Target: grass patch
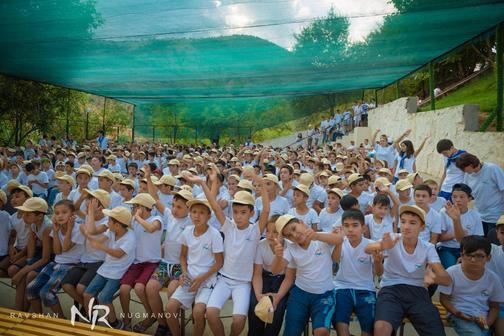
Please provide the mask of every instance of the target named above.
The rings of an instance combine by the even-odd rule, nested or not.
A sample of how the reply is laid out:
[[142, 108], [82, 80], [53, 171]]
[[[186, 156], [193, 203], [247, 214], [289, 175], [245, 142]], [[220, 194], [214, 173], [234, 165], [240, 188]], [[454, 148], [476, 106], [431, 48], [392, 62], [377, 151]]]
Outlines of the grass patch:
[[[480, 111], [488, 113], [494, 110], [496, 106], [496, 75], [494, 72], [490, 72], [475, 79], [457, 90], [452, 92], [441, 98], [436, 100], [436, 109], [441, 109], [446, 107], [464, 104], [478, 104], [480, 107]], [[419, 109], [421, 111], [430, 111], [430, 104], [428, 104]]]

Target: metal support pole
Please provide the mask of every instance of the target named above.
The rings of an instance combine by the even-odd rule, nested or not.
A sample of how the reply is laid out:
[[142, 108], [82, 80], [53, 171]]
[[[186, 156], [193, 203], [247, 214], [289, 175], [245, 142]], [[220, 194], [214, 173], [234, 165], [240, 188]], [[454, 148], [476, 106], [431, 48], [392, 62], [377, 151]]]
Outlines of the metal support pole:
[[374, 91], [375, 103], [375, 107], [378, 107], [378, 90], [375, 89]]
[[104, 97], [103, 113], [102, 120], [102, 129], [104, 133], [105, 131], [105, 115], [106, 109], [107, 97]]
[[85, 135], [85, 139], [88, 140], [89, 138], [89, 112], [90, 114], [89, 108], [86, 108], [86, 122]]
[[197, 145], [198, 141], [198, 128], [196, 125], [195, 130], [195, 145]]
[[503, 131], [503, 46], [504, 41], [503, 30], [504, 28], [503, 23], [497, 24], [496, 33], [496, 60], [497, 82], [497, 93], [496, 116], [496, 131]]
[[121, 127], [117, 126], [117, 132], [116, 141], [119, 142], [119, 138], [120, 128]]
[[434, 91], [435, 87], [434, 80], [435, 82], [434, 76], [434, 72], [433, 63], [431, 62], [430, 61], [428, 65], [429, 71], [429, 84], [430, 100], [431, 110], [435, 110], [435, 98]]
[[135, 113], [136, 105], [133, 106], [132, 115], [132, 143], [134, 143], [135, 139]]
[[396, 99], [399, 99], [400, 97], [400, 82], [399, 80], [395, 82], [396, 86], [395, 84], [396, 90]]
[[66, 137], [70, 136], [69, 135], [69, 100], [70, 90], [67, 90], [68, 96], [67, 96], [66, 113]]
[[152, 141], [154, 144], [155, 140], [155, 126], [152, 126]]

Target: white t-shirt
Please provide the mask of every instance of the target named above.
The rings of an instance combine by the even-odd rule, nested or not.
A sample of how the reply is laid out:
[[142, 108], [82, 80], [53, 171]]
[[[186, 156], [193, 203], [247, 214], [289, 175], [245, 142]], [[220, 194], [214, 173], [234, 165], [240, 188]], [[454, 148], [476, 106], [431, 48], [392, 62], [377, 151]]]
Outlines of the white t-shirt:
[[180, 260], [181, 246], [180, 240], [185, 228], [193, 224], [189, 216], [182, 218], [174, 218], [170, 209], [166, 207], [163, 215], [166, 231], [165, 239], [163, 244], [164, 246], [164, 255], [163, 259], [166, 263], [171, 264], [179, 264]]
[[329, 213], [326, 208], [322, 209], [319, 216], [319, 220], [318, 229], [325, 232], [331, 232], [335, 227], [340, 226], [342, 221], [343, 210], [340, 206], [337, 211], [333, 213]]
[[64, 196], [62, 192], [59, 192], [55, 197], [53, 204], [57, 204], [59, 201], [68, 199], [69, 201], [71, 196], [69, 193], [68, 197], [64, 198]]
[[9, 213], [3, 210], [0, 210], [0, 256], [4, 256], [8, 254], [8, 245], [10, 236], [10, 232], [12, 228]]
[[[49, 183], [48, 175], [44, 172], [40, 171], [39, 174], [35, 175], [31, 174], [27, 176], [27, 182], [33, 181], [37, 181], [40, 183]], [[33, 183], [31, 187], [32, 190], [35, 195], [43, 194], [44, 196], [47, 192], [47, 188], [44, 188], [38, 184], [34, 183]]]
[[291, 208], [288, 213], [289, 214], [304, 222], [307, 226], [311, 228], [314, 224], [316, 228], [317, 227], [319, 223], [319, 218], [316, 211], [313, 208], [309, 208], [307, 213], [303, 215], [299, 214], [296, 209], [297, 208]]
[[283, 257], [288, 263], [288, 268], [297, 268], [296, 274], [295, 285], [304, 291], [315, 294], [322, 294], [334, 288], [332, 280], [332, 254], [334, 247], [323, 242], [317, 241], [311, 241], [307, 249], [302, 248], [297, 243], [287, 242]]
[[224, 264], [220, 272], [223, 275], [229, 278], [242, 281], [251, 281], [253, 273], [253, 265], [257, 247], [260, 238], [259, 225], [257, 224], [250, 225], [244, 229], [239, 229], [234, 221], [231, 221], [228, 217], [220, 229], [225, 234], [224, 244]]
[[365, 213], [370, 203], [372, 204], [373, 198], [374, 200], [374, 196], [372, 193], [364, 192], [366, 191], [362, 192], [360, 196], [357, 198], [359, 203], [359, 207], [362, 213]]
[[504, 212], [504, 171], [497, 165], [485, 162], [479, 172], [472, 174], [465, 174], [464, 182], [471, 187], [474, 200], [475, 207], [481, 215], [482, 221], [492, 223], [496, 223], [498, 219]]
[[16, 248], [19, 250], [24, 249], [27, 245], [28, 240], [28, 236], [30, 232], [30, 226], [25, 223], [22, 218], [20, 212], [16, 212], [10, 216], [10, 222], [11, 228], [16, 231]]
[[195, 225], [191, 225], [186, 228], [180, 238], [181, 244], [187, 246], [188, 250], [187, 255], [187, 264], [189, 276], [193, 279], [198, 276], [208, 271], [211, 266], [215, 263], [215, 259], [214, 254], [223, 252], [224, 251], [222, 238], [219, 232], [210, 225], [207, 230], [203, 235], [196, 237], [194, 234]]
[[487, 317], [489, 310], [488, 301], [504, 303], [504, 289], [498, 275], [487, 268], [481, 278], [477, 280], [472, 280], [466, 277], [461, 268], [461, 263], [450, 267], [446, 270], [452, 280], [451, 286], [439, 286], [440, 292], [451, 296], [451, 302], [456, 309], [469, 316], [477, 317], [482, 316]]
[[149, 223], [157, 221], [160, 223], [160, 229], [155, 231], [151, 233], [144, 228], [137, 220], [133, 219], [132, 223], [132, 227], [134, 232], [136, 241], [135, 264], [139, 263], [148, 262], [157, 262], [161, 260], [161, 240], [163, 229], [163, 222], [161, 217], [156, 216], [152, 216], [144, 220]]
[[390, 233], [394, 233], [393, 226], [393, 220], [390, 214], [381, 219], [383, 220], [378, 225], [374, 219], [373, 214], [369, 214], [365, 216], [365, 224], [368, 226], [371, 240], [380, 240], [386, 232]]
[[170, 209], [172, 208], [173, 204], [173, 195], [169, 194], [164, 194], [159, 191], [157, 193], [162, 204], [166, 207]]
[[267, 239], [263, 239], [259, 241], [256, 252], [254, 262], [254, 264], [261, 265], [262, 265], [263, 269], [269, 272], [271, 272], [271, 267], [273, 262], [274, 256], [274, 255], [273, 251], [272, 251]]
[[[81, 256], [84, 252], [85, 248], [84, 244], [86, 239], [81, 233], [79, 229], [79, 225], [74, 225], [71, 235], [71, 240], [75, 245], [68, 251], [64, 251], [60, 254], [56, 254], [54, 261], [59, 264], [75, 264], [79, 263]], [[60, 229], [58, 233], [62, 248], [63, 247], [65, 236]], [[51, 231], [50, 236], [54, 238], [54, 231]]]
[[504, 251], [503, 246], [499, 246], [492, 243], [491, 258], [489, 262], [487, 262], [486, 267], [496, 273], [500, 279], [503, 286], [504, 286]]
[[[462, 227], [467, 235], [475, 235], [484, 236], [484, 233], [481, 219], [479, 214], [476, 210], [472, 209], [468, 209], [466, 213], [462, 214], [460, 219]], [[453, 220], [446, 214], [446, 210], [443, 208], [440, 213], [441, 222], [442, 224], [441, 229], [443, 232], [447, 232], [453, 235], [454, 233], [454, 229]], [[449, 241], [439, 242], [438, 245], [441, 246], [453, 248], [460, 248], [460, 244], [455, 238]]]
[[[82, 254], [81, 258], [81, 262], [84, 263], [94, 263], [103, 261], [105, 258], [105, 252], [96, 249], [92, 247], [88, 244], [87, 240], [86, 238], [85, 245], [85, 250], [84, 254]], [[95, 225], [97, 228], [102, 225], [104, 225], [108, 227], [108, 216], [105, 216], [100, 220], [95, 221]], [[85, 222], [85, 218], [84, 221], [81, 225], [86, 225]], [[76, 225], [77, 227], [77, 222]]]
[[107, 246], [112, 249], [121, 249], [125, 254], [119, 258], [114, 257], [106, 253], [105, 262], [98, 268], [97, 273], [102, 276], [109, 279], [121, 279], [133, 262], [135, 258], [136, 241], [134, 232], [132, 230], [128, 230], [120, 239], [116, 239], [114, 232], [109, 230], [104, 234], [108, 237]]
[[310, 195], [307, 201], [307, 207], [312, 208], [315, 201], [318, 201], [324, 205], [327, 198], [327, 194], [325, 190], [321, 186], [317, 185], [314, 184], [310, 189]]
[[412, 154], [409, 158], [407, 157], [404, 158], [404, 164], [402, 168], [400, 168], [401, 158], [401, 156], [396, 151], [396, 155], [394, 161], [398, 162], [397, 163], [396, 169], [394, 175], [396, 177], [398, 176], [398, 172], [402, 169], [406, 169], [409, 173], [413, 173], [414, 171], [414, 164], [416, 159], [415, 158]]
[[[451, 193], [452, 191], [453, 186], [458, 183], [462, 183], [464, 179], [465, 173], [457, 167], [455, 162], [452, 162], [446, 169], [446, 173], [445, 178], [441, 187], [440, 190], [444, 192]], [[444, 163], [445, 168], [447, 163], [447, 158], [443, 157]]]
[[429, 207], [439, 212], [445, 207], [446, 203], [447, 202], [445, 198], [441, 197], [436, 197], [436, 200], [433, 202], [429, 204]]
[[361, 242], [354, 248], [345, 236], [341, 249], [342, 248], [338, 271], [334, 279], [334, 284], [336, 289], [349, 289], [375, 291], [374, 279], [374, 275], [373, 271], [374, 265], [372, 256], [365, 253], [366, 246], [374, 241], [362, 237]]
[[381, 287], [403, 284], [421, 287], [423, 287], [423, 283], [426, 264], [429, 263], [440, 263], [440, 260], [434, 245], [428, 242], [418, 239], [416, 247], [413, 254], [409, 254], [404, 247], [402, 237], [392, 249], [386, 250], [384, 254], [388, 257], [384, 260], [384, 271], [381, 282]]
[[376, 158], [383, 161], [387, 161], [388, 165], [388, 167], [393, 167], [395, 155], [396, 155], [396, 151], [394, 147], [394, 146], [391, 145], [386, 147], [382, 147], [381, 145], [377, 144], [375, 144], [375, 158]]
[[118, 193], [113, 190], [110, 193], [110, 198], [111, 200], [109, 208], [112, 209], [121, 205], [122, 201], [122, 198], [119, 193]]
[[[286, 198], [279, 195], [276, 195], [275, 199], [270, 201], [270, 212], [269, 216], [279, 215], [283, 215], [288, 213], [289, 209], [289, 204], [287, 199]], [[263, 209], [263, 206], [262, 197], [258, 197], [260, 198], [257, 198], [255, 204], [256, 214], [255, 218], [258, 219]]]
[[429, 242], [431, 238], [431, 233], [433, 233], [440, 234], [442, 225], [441, 222], [441, 218], [438, 212], [433, 209], [429, 208], [429, 212], [426, 214], [425, 221], [425, 229], [419, 233], [419, 239], [421, 239], [427, 242]]
[[[293, 207], [293, 189], [291, 188], [284, 194], [283, 198], [284, 196], [287, 200], [289, 205], [289, 208]], [[298, 184], [297, 181], [293, 181], [292, 184], [292, 186], [296, 186]], [[280, 181], [280, 184], [283, 191], [283, 188], [284, 190], [282, 181]]]

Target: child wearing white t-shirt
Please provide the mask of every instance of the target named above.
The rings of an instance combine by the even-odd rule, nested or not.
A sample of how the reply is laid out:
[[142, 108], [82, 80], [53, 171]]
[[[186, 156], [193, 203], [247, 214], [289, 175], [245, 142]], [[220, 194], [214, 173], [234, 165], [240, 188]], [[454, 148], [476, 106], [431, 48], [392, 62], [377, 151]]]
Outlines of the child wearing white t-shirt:
[[299, 219], [306, 225], [315, 231], [317, 231], [319, 222], [319, 218], [317, 213], [314, 209], [307, 206], [307, 201], [310, 195], [310, 191], [308, 187], [303, 184], [298, 184], [292, 188], [294, 192], [293, 195], [293, 201], [294, 207], [289, 210], [288, 214], [293, 216]]
[[439, 238], [438, 251], [443, 267], [447, 268], [456, 264], [460, 256], [460, 242], [466, 235], [484, 235], [482, 222], [479, 213], [474, 209], [469, 209], [468, 205], [472, 197], [470, 187], [464, 184], [455, 184], [451, 192], [452, 202], [448, 201], [440, 213], [442, 224], [442, 233]]
[[428, 292], [425, 287], [433, 284], [450, 285], [452, 281], [441, 264], [434, 245], [419, 239], [420, 232], [425, 228], [425, 212], [417, 206], [404, 205], [400, 211], [401, 235], [394, 235], [393, 240], [387, 232], [380, 241], [368, 244], [365, 251], [370, 254], [383, 250], [386, 255], [381, 283], [381, 289], [377, 298], [374, 331], [375, 335], [390, 335], [399, 328], [404, 317], [408, 315], [417, 332], [421, 335], [445, 335], [444, 328], [438, 311], [432, 303]]
[[290, 290], [287, 306], [284, 335], [301, 335], [310, 317], [315, 335], [329, 335], [331, 320], [334, 310], [335, 303], [334, 286], [332, 280], [332, 266], [336, 256], [335, 246], [341, 244], [343, 240], [343, 235], [342, 231], [332, 233], [316, 232], [291, 215], [280, 216], [275, 225], [278, 233], [290, 241], [285, 247], [278, 241], [275, 247], [275, 257], [272, 264], [272, 273], [277, 274], [287, 267], [296, 269], [295, 286]]
[[434, 244], [436, 244], [441, 233], [441, 219], [438, 212], [430, 207], [430, 200], [432, 193], [430, 187], [424, 184], [418, 184], [414, 189], [414, 196], [415, 204], [423, 210], [426, 214], [425, 219], [425, 225], [424, 229], [420, 234], [419, 238], [427, 242]]
[[114, 295], [119, 288], [121, 279], [135, 259], [136, 240], [134, 232], [130, 230], [132, 217], [127, 208], [121, 207], [117, 207], [112, 210], [102, 210], [108, 219], [108, 226], [109, 230], [102, 234], [95, 235], [89, 232], [84, 225], [80, 225], [81, 231], [86, 237], [89, 244], [96, 249], [100, 250], [106, 253], [105, 261], [98, 269], [94, 277], [87, 287], [83, 295], [84, 301], [84, 307], [88, 307], [92, 299], [96, 298], [101, 305], [106, 305], [110, 310], [107, 317], [110, 327], [117, 329], [121, 329], [125, 326], [122, 321], [116, 318], [114, 306], [112, 302]]
[[[373, 198], [372, 213], [365, 216], [365, 223], [367, 232], [366, 236], [373, 240], [380, 240], [385, 232], [392, 233], [397, 232], [394, 218], [397, 216], [397, 211], [398, 201], [395, 195], [389, 191], [389, 196], [378, 194]], [[394, 203], [391, 208], [390, 199], [391, 197]]]
[[141, 333], [148, 329], [156, 320], [153, 316], [151, 308], [145, 292], [146, 285], [151, 276], [158, 266], [161, 259], [161, 238], [163, 230], [161, 217], [152, 215], [156, 201], [153, 197], [146, 193], [140, 193], [127, 203], [133, 206], [132, 212], [133, 214], [132, 227], [136, 240], [136, 244], [135, 259], [122, 278], [120, 284], [120, 300], [124, 315], [123, 321], [125, 328], [130, 328], [131, 316], [129, 308], [130, 295], [130, 291], [134, 288], [136, 294], [142, 303], [149, 317], [134, 326], [132, 331]]
[[[500, 245], [492, 244], [491, 249], [491, 258], [489, 262], [487, 262], [486, 267], [493, 271], [493, 272], [497, 274], [504, 288], [504, 215], [501, 215], [496, 224], [496, 234]], [[498, 319], [494, 326], [495, 331], [497, 335], [504, 335], [504, 303], [500, 303], [500, 309]]]
[[[262, 193], [262, 209], [257, 224], [250, 224], [250, 219], [254, 213], [255, 198], [247, 191], [240, 191], [235, 194], [232, 205], [233, 209], [233, 220], [226, 218], [215, 197], [217, 185], [217, 169], [213, 164], [209, 176], [212, 183], [212, 191], [207, 186], [200, 177], [190, 181], [201, 185], [221, 227], [221, 231], [224, 235], [224, 264], [218, 275], [217, 282], [208, 301], [206, 314], [210, 328], [214, 335], [224, 336], [224, 327], [220, 316], [220, 312], [227, 300], [231, 297], [233, 302], [233, 313], [231, 328], [233, 334], [239, 335], [244, 329], [248, 313], [254, 260], [259, 240], [268, 220], [270, 209], [269, 192]], [[266, 179], [253, 174], [249, 177], [265, 191]]]
[[460, 243], [461, 247], [462, 262], [447, 269], [452, 281], [451, 286], [439, 286], [441, 303], [447, 310], [449, 314], [449, 319], [458, 335], [478, 335], [485, 336], [490, 335], [489, 327], [493, 325], [499, 316], [499, 304], [504, 303], [504, 290], [502, 283], [497, 274], [485, 267], [491, 256], [491, 244], [487, 239], [481, 236], [470, 235], [463, 238]]
[[12, 228], [10, 220], [10, 214], [2, 209], [7, 203], [7, 197], [4, 191], [0, 189], [0, 277], [6, 277], [8, 274], [7, 270], [9, 266], [9, 262], [10, 258], [9, 253], [9, 240], [11, 240], [11, 232]]
[[438, 195], [439, 187], [437, 182], [431, 179], [429, 179], [424, 181], [424, 184], [428, 185], [431, 189], [432, 191], [432, 195], [430, 201], [430, 207], [439, 212], [443, 209], [445, 205], [447, 200], [446, 199], [442, 197], [438, 197]]
[[340, 202], [343, 197], [343, 193], [339, 188], [327, 189], [327, 196], [328, 206], [321, 210], [319, 217], [318, 231], [331, 232], [336, 227], [341, 226], [341, 217], [343, 213], [343, 210], [340, 206]]
[[[266, 238], [261, 240], [258, 245], [254, 262], [254, 270], [248, 317], [248, 336], [260, 335], [273, 336], [279, 334], [282, 326], [288, 297], [288, 293], [294, 282], [296, 270], [293, 268], [288, 268], [279, 274], [274, 275], [271, 268], [274, 256], [274, 249], [277, 239], [281, 244], [285, 243], [283, 239], [279, 237], [275, 227], [275, 222], [281, 216], [275, 215], [269, 218], [266, 229]], [[255, 312], [255, 308], [258, 302], [266, 295], [270, 297], [274, 310], [273, 319], [272, 323], [265, 323], [256, 316]]]
[[363, 237], [364, 225], [364, 216], [360, 210], [348, 210], [343, 213], [342, 226], [345, 236], [342, 245], [337, 247], [336, 261], [339, 262], [339, 270], [335, 277], [334, 281], [336, 293], [336, 309], [333, 318], [333, 323], [339, 335], [349, 335], [349, 325], [353, 310], [358, 318], [361, 329], [361, 335], [367, 336], [372, 335], [373, 329], [376, 298], [374, 279], [375, 275], [380, 276], [383, 272], [382, 255], [380, 251], [375, 251], [372, 256], [365, 253], [366, 246], [373, 241]]
[[41, 271], [34, 280], [29, 283], [26, 289], [27, 294], [27, 299], [30, 303], [32, 308], [35, 313], [42, 313], [42, 302], [61, 318], [64, 318], [64, 314], [57, 296], [57, 293], [61, 286], [61, 281], [67, 273], [69, 269], [80, 261], [80, 257], [84, 250], [84, 238], [79, 230], [79, 225], [75, 225], [75, 206], [70, 200], [62, 200], [54, 205], [54, 212], [52, 220], [53, 225], [53, 229], [50, 235], [52, 238], [53, 250], [56, 255], [54, 261], [49, 262]]
[[155, 316], [157, 316], [158, 324], [156, 334], [165, 335], [169, 330], [166, 320], [163, 316], [163, 303], [160, 295], [160, 291], [163, 287], [167, 287], [167, 298], [169, 299], [179, 285], [178, 279], [181, 274], [180, 258], [181, 248], [181, 237], [185, 229], [192, 224], [189, 214], [189, 209], [186, 203], [193, 199], [191, 191], [183, 190], [174, 193], [171, 207], [167, 207], [159, 198], [157, 190], [150, 177], [150, 166], [145, 166], [148, 189], [150, 194], [156, 201], [156, 207], [159, 213], [163, 215], [165, 235], [164, 241], [162, 246], [163, 252], [162, 258], [156, 270], [154, 271], [146, 285], [146, 293], [149, 304]]
[[180, 325], [176, 315], [182, 305], [186, 309], [190, 309], [193, 302], [192, 314], [194, 321], [193, 334], [197, 336], [203, 335], [205, 327], [205, 317], [206, 305], [216, 281], [216, 272], [223, 266], [223, 244], [222, 237], [216, 229], [208, 225], [211, 215], [211, 208], [207, 200], [192, 199], [188, 203], [192, 225], [187, 227], [181, 236], [180, 241], [182, 245], [180, 259], [182, 274], [179, 279], [179, 286], [169, 300], [166, 309], [168, 315], [167, 322], [172, 335], [180, 335]]

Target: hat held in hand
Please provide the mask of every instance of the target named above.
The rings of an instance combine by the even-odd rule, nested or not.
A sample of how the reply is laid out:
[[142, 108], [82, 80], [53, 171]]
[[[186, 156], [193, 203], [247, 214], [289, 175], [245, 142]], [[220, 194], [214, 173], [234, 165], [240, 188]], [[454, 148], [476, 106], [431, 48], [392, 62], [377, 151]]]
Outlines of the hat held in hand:
[[273, 322], [274, 312], [272, 302], [269, 296], [263, 296], [260, 301], [259, 301], [255, 307], [254, 311], [257, 317], [264, 322], [270, 324]]

